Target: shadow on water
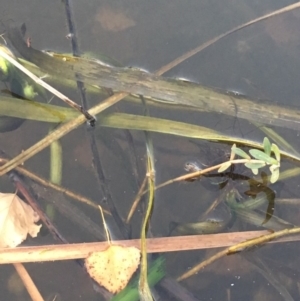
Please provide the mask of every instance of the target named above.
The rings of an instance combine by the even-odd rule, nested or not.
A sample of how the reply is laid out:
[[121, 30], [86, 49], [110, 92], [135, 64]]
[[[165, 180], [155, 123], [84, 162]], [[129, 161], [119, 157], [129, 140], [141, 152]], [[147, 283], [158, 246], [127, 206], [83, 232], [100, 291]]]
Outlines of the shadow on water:
[[[95, 58], [100, 51], [129, 66], [138, 66], [152, 71], [198, 45], [232, 28], [286, 4], [281, 1], [267, 1], [255, 5], [250, 1], [205, 1], [175, 2], [163, 1], [159, 3], [128, 0], [122, 2], [94, 1], [72, 1], [80, 49], [91, 53]], [[268, 99], [282, 105], [298, 105], [300, 67], [297, 46], [300, 38], [296, 25], [299, 20], [299, 12], [295, 11], [243, 30], [223, 40], [186, 61], [167, 73], [168, 77], [184, 77], [208, 86], [222, 88], [234, 94], [244, 94], [257, 100]], [[266, 211], [297, 226], [300, 206], [287, 205], [279, 200], [298, 197], [299, 186], [297, 178], [282, 181], [278, 184], [264, 186], [263, 179], [259, 177], [257, 186], [250, 183], [253, 176], [246, 168], [238, 168], [230, 174], [204, 177], [200, 180], [177, 183], [157, 191], [150, 229], [155, 238], [170, 235], [170, 223], [185, 224], [197, 223], [214, 200], [219, 199], [224, 206], [226, 193], [235, 187], [243, 197], [255, 199], [263, 190], [270, 190], [275, 196], [263, 206], [260, 224], [249, 223], [241, 218], [236, 210], [232, 212], [233, 218], [221, 231], [240, 231], [261, 229], [260, 225], [267, 221]], [[282, 295], [289, 301], [289, 294], [296, 300], [299, 296], [299, 280], [297, 243], [287, 243], [254, 249], [244, 254], [225, 257], [182, 283], [189, 290], [200, 300], [283, 300]], [[125, 218], [142, 181], [146, 166], [144, 134], [139, 131], [131, 131], [136, 150], [137, 170], [132, 169], [130, 155], [132, 151], [127, 142], [128, 137], [125, 131], [103, 128], [95, 130], [95, 141], [106, 175], [106, 179], [118, 211]], [[34, 1], [16, 1], [0, 1], [4, 11], [13, 19], [21, 23], [25, 22], [34, 47], [38, 49], [52, 49], [59, 52], [70, 52], [70, 47], [63, 3], [50, 1], [38, 3]], [[186, 138], [152, 133], [156, 165], [156, 182], [161, 183], [184, 173], [185, 163], [200, 161], [203, 166], [210, 165], [222, 158], [222, 154], [230, 153], [230, 145], [214, 142], [200, 142]], [[63, 154], [63, 185], [105, 206], [93, 168], [93, 157], [89, 144], [89, 134], [83, 126], [61, 139]], [[26, 266], [44, 296], [54, 300], [56, 295], [63, 300], [99, 300], [99, 295], [95, 292], [88, 276], [72, 261], [56, 263], [30, 264]], [[229, 135], [249, 138], [261, 142], [265, 134], [248, 121], [215, 113], [208, 114], [197, 111], [167, 110], [151, 106], [149, 115], [208, 127]], [[12, 158], [47, 134], [49, 125], [26, 120], [17, 130], [0, 134], [1, 146]], [[216, 250], [178, 252], [166, 254], [167, 274], [174, 279], [196, 263], [214, 254]], [[99, 240], [101, 235], [89, 232], [68, 218], [54, 207], [54, 222], [70, 242], [87, 242]], [[10, 266], [0, 266], [1, 290], [8, 300], [30, 300], [15, 272]], [[44, 177], [49, 178], [49, 150], [45, 150], [26, 162], [26, 167]], [[79, 204], [79, 209], [97, 226], [102, 230], [102, 222], [98, 211]], [[143, 209], [141, 204], [131, 223], [131, 234], [133, 238], [139, 237]], [[279, 128], [277, 132], [298, 149], [298, 132]], [[120, 103], [115, 110], [132, 114], [143, 114], [143, 109], [134, 104]], [[48, 232], [44, 231], [42, 236], [33, 240], [27, 240], [24, 244], [50, 244], [54, 241]], [[0, 181], [1, 192], [11, 192], [13, 187], [3, 176]], [[79, 100], [79, 92], [62, 87], [58, 87], [73, 99]], [[108, 218], [113, 237], [119, 237], [118, 227]], [[89, 106], [99, 101], [99, 97], [87, 94]], [[47, 197], [62, 198], [49, 189]], [[294, 166], [292, 162], [283, 161], [282, 165], [286, 168]], [[163, 295], [165, 300], [175, 300], [168, 295]], [[218, 216], [211, 215], [210, 220], [218, 220]], [[50, 104], [61, 104], [55, 98]], [[283, 286], [289, 293], [277, 290]], [[139, 173], [139, 179], [134, 178], [135, 172]], [[267, 273], [277, 277], [268, 278]]]

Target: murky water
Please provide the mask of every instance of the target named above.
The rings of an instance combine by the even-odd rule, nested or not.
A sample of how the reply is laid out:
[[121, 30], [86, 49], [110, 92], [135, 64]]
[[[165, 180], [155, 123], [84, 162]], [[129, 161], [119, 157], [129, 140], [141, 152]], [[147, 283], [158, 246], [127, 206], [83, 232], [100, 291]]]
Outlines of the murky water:
[[[152, 72], [189, 50], [236, 26], [292, 3], [284, 0], [258, 2], [229, 0], [223, 1], [146, 1], [126, 0], [121, 2], [72, 0], [80, 50], [96, 56], [100, 51], [114, 58], [126, 66], [137, 66]], [[221, 88], [259, 100], [270, 100], [276, 104], [297, 106], [300, 94], [299, 27], [300, 9], [290, 12], [246, 28], [224, 39], [184, 62], [165, 75], [171, 77], [183, 77], [208, 86]], [[233, 255], [222, 259], [182, 283], [199, 300], [285, 300], [263, 276], [247, 257]], [[70, 48], [63, 1], [0, 1], [3, 21], [11, 19], [21, 23], [25, 22], [34, 47], [38, 49], [49, 49], [60, 52], [69, 52]], [[187, 223], [195, 222], [220, 193], [220, 189], [209, 189], [199, 181], [174, 184], [157, 192], [151, 226], [153, 236], [168, 236], [170, 222]], [[139, 189], [129, 162], [129, 150], [124, 130], [96, 129], [97, 144], [112, 195], [123, 218], [127, 215], [131, 203]], [[95, 292], [87, 275], [71, 261], [56, 263], [30, 264], [26, 266], [44, 296], [57, 300], [100, 300], [100, 295]], [[63, 150], [63, 185], [100, 203], [102, 198], [92, 166], [92, 159], [87, 131], [83, 126], [61, 139]], [[203, 142], [159, 134], [151, 134], [155, 148], [157, 184], [184, 173], [184, 164], [189, 160], [205, 156], [205, 149], [221, 148], [230, 152], [230, 146]], [[226, 134], [262, 141], [264, 134], [247, 121], [216, 114], [207, 114], [190, 111], [174, 111], [150, 108], [151, 116], [191, 123], [212, 128]], [[299, 299], [299, 276], [297, 242], [262, 247], [249, 253], [259, 258], [268, 259], [265, 263], [295, 300]], [[17, 155], [47, 134], [49, 128], [48, 124], [26, 121], [19, 129], [0, 135], [1, 148], [11, 156]], [[217, 250], [166, 253], [168, 277], [175, 278], [196, 263], [214, 254]], [[30, 300], [11, 266], [0, 266], [0, 289], [8, 300]], [[78, 229], [78, 225], [68, 221], [57, 212], [54, 221], [70, 242], [94, 241], [94, 237]], [[49, 150], [45, 150], [25, 163], [27, 168], [45, 177], [49, 178]], [[145, 145], [143, 133], [132, 131], [141, 183], [145, 170]], [[297, 197], [299, 189], [298, 179], [286, 180], [280, 188], [275, 187], [282, 197]], [[298, 207], [289, 207], [276, 205], [275, 214], [293, 223], [298, 224]], [[299, 150], [298, 132], [282, 129], [275, 129]], [[136, 213], [132, 225], [132, 236], [138, 238], [142, 214]], [[102, 224], [98, 210], [80, 207], [95, 223]], [[121, 103], [117, 106], [119, 111], [142, 114], [142, 109]], [[25, 243], [33, 244], [53, 244], [50, 234], [44, 233], [43, 237]], [[4, 176], [0, 183], [0, 191], [11, 192], [14, 188]], [[251, 230], [258, 228], [236, 223], [230, 231]], [[64, 93], [79, 101], [79, 93], [60, 87]], [[119, 234], [111, 220], [112, 235], [117, 238]], [[90, 104], [100, 101], [97, 96], [88, 96]], [[60, 100], [53, 100], [51, 104], [60, 104]], [[169, 296], [164, 296], [164, 300], [175, 300]]]

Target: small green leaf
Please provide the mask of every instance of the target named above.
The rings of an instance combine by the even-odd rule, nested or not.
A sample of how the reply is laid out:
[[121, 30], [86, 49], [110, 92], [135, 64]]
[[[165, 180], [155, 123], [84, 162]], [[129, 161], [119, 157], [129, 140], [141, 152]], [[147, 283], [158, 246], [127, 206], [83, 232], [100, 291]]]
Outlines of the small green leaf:
[[263, 141], [264, 152], [268, 155], [270, 156], [271, 152], [271, 144], [268, 138], [266, 136]]
[[272, 165], [269, 167], [271, 174], [274, 170], [279, 169], [279, 165]]
[[253, 149], [249, 150], [249, 152], [255, 159], [264, 161], [265, 162], [269, 164], [273, 164], [277, 165], [278, 164], [277, 160], [273, 158], [261, 151], [256, 149]]
[[30, 100], [33, 100], [37, 95], [38, 94], [34, 91], [34, 87], [26, 82], [23, 87], [23, 91], [24, 97]]
[[236, 155], [233, 150], [236, 148], [236, 144], [234, 143], [231, 148], [230, 160], [234, 160], [235, 159], [235, 155]]
[[280, 151], [277, 145], [273, 143], [272, 144], [271, 149], [273, 152], [278, 162], [280, 162], [281, 158], [280, 153]]
[[267, 164], [263, 162], [261, 163], [256, 163], [248, 162], [244, 164], [245, 166], [246, 167], [250, 169], [258, 169], [263, 167]]
[[[250, 168], [248, 169], [252, 169], [251, 170], [254, 175], [257, 175], [259, 171], [259, 169], [261, 167], [263, 166], [260, 166], [259, 168], [255, 168], [255, 166], [253, 167], [252, 168], [250, 164], [250, 167], [248, 163], [245, 163], [245, 167]], [[264, 166], [266, 165], [262, 165]]]
[[[275, 166], [277, 167], [272, 166], [270, 167], [271, 174], [270, 181], [271, 183], [275, 183], [279, 178], [280, 173], [279, 170], [279, 166]], [[272, 170], [271, 168], [273, 167], [275, 167]]]
[[224, 162], [218, 170], [218, 173], [220, 173], [226, 170], [231, 166], [231, 162], [225, 162], [225, 164]]
[[10, 69], [13, 69], [10, 66], [9, 62], [2, 57], [0, 57], [0, 80], [3, 81], [7, 81], [9, 79], [10, 73]]
[[246, 152], [241, 149], [236, 147], [235, 144], [234, 144], [231, 149], [232, 153], [233, 153], [245, 159], [246, 159], [250, 160], [251, 158]]

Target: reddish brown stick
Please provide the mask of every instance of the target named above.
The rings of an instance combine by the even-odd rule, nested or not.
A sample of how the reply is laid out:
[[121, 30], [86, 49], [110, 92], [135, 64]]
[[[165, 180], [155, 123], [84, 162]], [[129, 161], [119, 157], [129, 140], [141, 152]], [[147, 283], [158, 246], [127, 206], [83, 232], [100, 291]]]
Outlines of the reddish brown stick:
[[[34, 262], [60, 260], [68, 260], [72, 259], [85, 258], [92, 252], [105, 250], [108, 246], [108, 242], [98, 242], [96, 243], [85, 243], [61, 245], [51, 245], [31, 247], [24, 247], [0, 249], [0, 264], [14, 263], [19, 262]], [[239, 243], [246, 240], [258, 237], [264, 235], [271, 233], [267, 231], [250, 231], [246, 232], [222, 233], [218, 234], [172, 237], [153, 238], [147, 240], [147, 249], [148, 253], [180, 251], [226, 247]], [[130, 240], [114, 241], [113, 244], [119, 244], [117, 245], [141, 247], [139, 238], [134, 240]], [[300, 235], [296, 235], [292, 236], [286, 236], [274, 241], [268, 242], [271, 243], [295, 241], [300, 240]]]

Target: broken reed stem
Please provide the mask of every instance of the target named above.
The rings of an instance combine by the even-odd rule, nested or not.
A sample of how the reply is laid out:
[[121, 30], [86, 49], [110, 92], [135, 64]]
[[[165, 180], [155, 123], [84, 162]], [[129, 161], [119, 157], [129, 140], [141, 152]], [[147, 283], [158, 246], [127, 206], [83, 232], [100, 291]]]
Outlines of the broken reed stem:
[[[228, 247], [227, 251], [237, 251], [233, 245], [237, 244], [238, 248], [242, 247], [247, 247], [248, 241], [255, 238], [262, 240], [265, 235], [267, 240], [259, 243], [273, 243], [299, 241], [300, 235], [294, 236], [288, 236], [282, 237], [282, 235], [290, 235], [300, 232], [300, 227], [273, 233], [270, 238], [270, 231], [253, 231], [241, 232], [225, 233], [206, 235], [185, 236], [171, 237], [147, 238], [147, 253], [158, 253], [178, 251], [184, 251]], [[94, 243], [87, 243], [56, 245], [52, 245], [28, 247], [6, 248], [0, 249], [0, 264], [4, 264], [20, 262], [37, 262], [59, 260], [66, 260], [84, 258], [88, 257], [90, 253], [107, 249], [109, 243], [105, 242], [96, 242]], [[112, 245], [119, 245], [127, 247], [135, 247], [140, 248], [141, 240], [139, 239], [132, 240], [112, 241]], [[270, 239], [278, 239], [275, 241], [270, 241]]]

